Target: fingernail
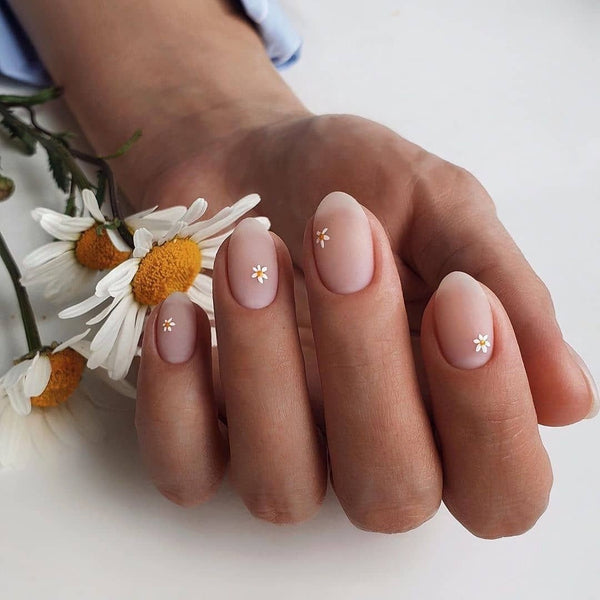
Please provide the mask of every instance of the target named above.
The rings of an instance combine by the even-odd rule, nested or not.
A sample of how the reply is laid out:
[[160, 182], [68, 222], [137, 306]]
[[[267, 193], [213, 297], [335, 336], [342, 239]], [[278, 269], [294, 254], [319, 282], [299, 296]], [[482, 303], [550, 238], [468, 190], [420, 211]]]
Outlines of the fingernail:
[[600, 408], [600, 397], [598, 388], [590, 371], [586, 364], [578, 353], [566, 342], [565, 343], [573, 358], [580, 368], [586, 380], [592, 400], [590, 410], [586, 418], [589, 419], [593, 418], [598, 415]]
[[483, 366], [491, 359], [494, 348], [493, 316], [487, 296], [482, 286], [471, 276], [462, 272], [454, 272], [447, 275], [441, 282], [435, 295], [434, 304], [434, 316], [437, 336], [443, 355], [450, 364], [459, 369], [473, 369]]
[[323, 199], [315, 212], [313, 226], [313, 243], [316, 266], [323, 284], [331, 291], [340, 294], [350, 294], [365, 288], [371, 281], [374, 271], [373, 243], [370, 225], [366, 215], [361, 206], [352, 196], [342, 192], [332, 192]]
[[230, 239], [228, 250], [228, 274], [231, 291], [236, 301], [244, 307], [254, 309], [264, 308], [273, 302], [277, 292], [278, 280], [278, 274], [277, 255], [274, 242], [267, 228], [258, 220], [251, 218], [246, 218], [237, 225]]
[[159, 355], [166, 362], [173, 364], [178, 364], [186, 362], [191, 358], [195, 351], [197, 331], [196, 311], [193, 304], [186, 294], [180, 292], [176, 292], [167, 297], [161, 305], [156, 321], [156, 342]]

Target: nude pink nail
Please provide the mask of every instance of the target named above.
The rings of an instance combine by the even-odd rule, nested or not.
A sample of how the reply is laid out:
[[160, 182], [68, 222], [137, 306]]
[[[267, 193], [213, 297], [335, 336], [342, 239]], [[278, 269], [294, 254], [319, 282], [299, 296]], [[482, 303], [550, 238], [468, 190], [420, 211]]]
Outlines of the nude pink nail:
[[591, 398], [592, 399], [589, 413], [586, 417], [586, 419], [591, 419], [597, 416], [600, 411], [600, 397], [597, 385], [588, 367], [580, 355], [575, 351], [571, 345], [565, 342], [570, 353], [582, 372], [586, 380]]
[[340, 294], [350, 294], [365, 288], [371, 281], [374, 271], [373, 241], [370, 225], [366, 215], [360, 204], [351, 196], [342, 192], [332, 192], [323, 199], [315, 212], [313, 226], [313, 246], [316, 265], [322, 282], [330, 291]]
[[278, 284], [278, 269], [276, 248], [272, 238], [266, 227], [256, 219], [246, 218], [237, 225], [230, 239], [227, 258], [229, 282], [232, 293], [237, 302], [246, 308], [257, 309], [263, 308], [272, 303], [276, 296]]
[[166, 362], [173, 364], [178, 364], [186, 362], [191, 358], [195, 351], [197, 331], [196, 309], [185, 293], [175, 292], [166, 298], [160, 307], [156, 322], [156, 342], [159, 355]]
[[494, 328], [492, 311], [486, 294], [482, 286], [470, 275], [458, 271], [449, 274], [442, 280], [435, 295], [434, 304], [434, 317], [437, 336], [442, 353], [449, 363], [458, 369], [473, 369], [483, 366], [491, 359], [494, 348]]

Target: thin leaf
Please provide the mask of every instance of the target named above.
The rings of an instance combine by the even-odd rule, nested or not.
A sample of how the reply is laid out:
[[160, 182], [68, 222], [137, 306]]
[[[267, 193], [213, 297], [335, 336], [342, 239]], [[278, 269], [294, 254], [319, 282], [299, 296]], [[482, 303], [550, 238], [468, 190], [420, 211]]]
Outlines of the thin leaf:
[[103, 170], [97, 170], [97, 176], [96, 197], [99, 207], [101, 207], [105, 199], [106, 188], [107, 180], [106, 176]]
[[0, 103], [2, 103], [9, 107], [18, 106], [32, 106], [41, 104], [57, 98], [62, 94], [62, 88], [56, 87], [50, 87], [41, 90], [35, 94], [29, 96], [13, 95], [0, 95]]
[[29, 155], [33, 155], [36, 151], [36, 139], [31, 134], [26, 126], [22, 124], [16, 119], [9, 119], [5, 117], [0, 123], [6, 128], [11, 138], [15, 139], [21, 142], [23, 151]]
[[113, 159], [121, 156], [127, 152], [135, 142], [137, 142], [142, 135], [142, 131], [138, 128], [133, 134], [115, 153], [105, 156], [99, 157], [105, 160]]

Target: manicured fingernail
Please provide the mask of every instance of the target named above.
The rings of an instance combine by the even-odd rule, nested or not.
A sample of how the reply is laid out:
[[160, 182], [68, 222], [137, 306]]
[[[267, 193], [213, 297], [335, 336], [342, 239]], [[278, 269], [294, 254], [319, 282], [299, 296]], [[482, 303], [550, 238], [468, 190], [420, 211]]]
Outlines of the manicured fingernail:
[[474, 369], [482, 366], [490, 360], [494, 349], [494, 332], [492, 311], [485, 291], [475, 279], [463, 272], [454, 272], [447, 275], [441, 282], [435, 295], [434, 304], [434, 316], [437, 336], [443, 355], [450, 364], [459, 369]]
[[167, 297], [160, 307], [156, 322], [156, 342], [159, 355], [166, 362], [173, 364], [180, 364], [188, 361], [194, 353], [196, 344], [197, 328], [196, 311], [193, 304], [186, 294], [180, 292], [176, 292]]
[[373, 277], [374, 269], [373, 243], [370, 225], [366, 215], [361, 206], [352, 196], [342, 192], [332, 192], [323, 199], [315, 212], [313, 226], [313, 241], [315, 260], [320, 277], [325, 286], [334, 293], [347, 294], [356, 292], [367, 286]]
[[237, 302], [247, 308], [257, 309], [265, 307], [272, 303], [277, 293], [278, 281], [278, 274], [277, 255], [274, 242], [267, 228], [258, 220], [251, 218], [246, 218], [237, 225], [230, 239], [228, 250], [228, 274], [231, 291]]
[[586, 364], [578, 353], [566, 342], [565, 342], [573, 358], [580, 368], [586, 380], [592, 400], [590, 410], [586, 418], [589, 419], [594, 418], [600, 411], [600, 397], [598, 388], [590, 371]]

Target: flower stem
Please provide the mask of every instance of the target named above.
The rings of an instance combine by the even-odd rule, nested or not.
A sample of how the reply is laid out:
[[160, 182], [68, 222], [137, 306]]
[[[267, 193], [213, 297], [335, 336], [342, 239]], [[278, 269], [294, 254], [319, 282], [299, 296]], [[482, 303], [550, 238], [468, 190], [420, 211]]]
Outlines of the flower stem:
[[20, 280], [21, 275], [12, 255], [9, 250], [1, 233], [0, 234], [0, 255], [6, 267], [12, 281], [18, 301], [27, 342], [28, 348], [30, 352], [39, 350], [42, 345], [34, 313], [26, 289], [21, 285]]

